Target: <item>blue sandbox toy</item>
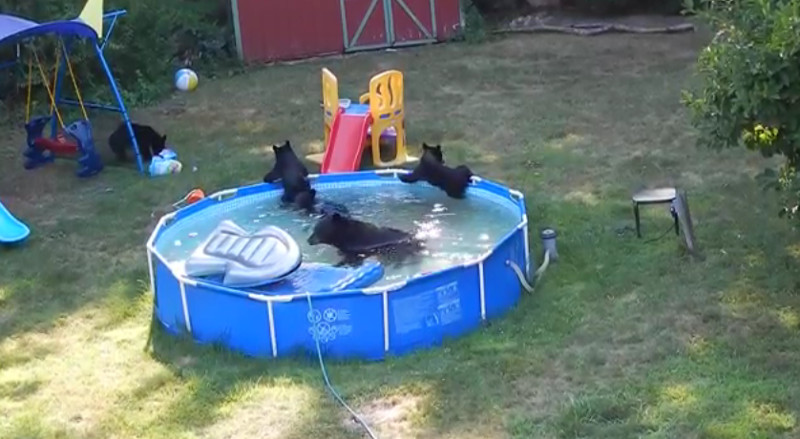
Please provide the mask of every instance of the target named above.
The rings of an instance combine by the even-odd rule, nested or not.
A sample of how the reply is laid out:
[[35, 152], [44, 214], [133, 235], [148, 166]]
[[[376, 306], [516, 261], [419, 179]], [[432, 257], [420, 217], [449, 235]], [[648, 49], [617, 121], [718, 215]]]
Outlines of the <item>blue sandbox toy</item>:
[[5, 207], [1, 202], [0, 205], [0, 244], [5, 244], [9, 245], [23, 242], [30, 234], [29, 228], [23, 223], [14, 217]]

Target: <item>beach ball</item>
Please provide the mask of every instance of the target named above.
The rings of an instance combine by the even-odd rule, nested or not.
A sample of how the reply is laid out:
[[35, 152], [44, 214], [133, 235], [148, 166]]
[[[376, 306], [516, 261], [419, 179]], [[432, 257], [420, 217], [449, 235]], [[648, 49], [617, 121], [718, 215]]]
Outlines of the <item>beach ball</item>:
[[187, 68], [182, 68], [175, 73], [174, 81], [176, 88], [182, 91], [193, 91], [197, 87], [198, 83], [198, 77], [196, 73], [192, 70]]

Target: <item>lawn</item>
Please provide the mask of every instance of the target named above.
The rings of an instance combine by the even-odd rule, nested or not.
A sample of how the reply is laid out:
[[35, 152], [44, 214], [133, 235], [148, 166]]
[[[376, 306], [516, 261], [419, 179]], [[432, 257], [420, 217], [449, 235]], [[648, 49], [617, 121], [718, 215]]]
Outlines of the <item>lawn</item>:
[[[589, 38], [544, 35], [507, 37], [479, 45], [450, 44], [266, 67], [231, 78], [203, 82], [196, 93], [172, 96], [155, 107], [135, 110], [136, 119], [161, 126], [177, 149], [186, 168], [180, 175], [148, 180], [127, 169], [112, 167], [87, 182], [73, 177], [74, 163], [63, 162], [30, 173], [21, 168], [22, 129], [10, 128], [0, 146], [0, 198], [33, 228], [26, 246], [0, 252], [0, 438], [358, 438], [363, 434], [324, 391], [318, 366], [307, 359], [256, 360], [166, 336], [152, 322], [144, 243], [156, 220], [171, 204], [196, 185], [211, 191], [260, 180], [272, 161], [270, 145], [288, 138], [308, 152], [321, 149], [320, 68], [326, 66], [339, 75], [342, 96], [358, 96], [372, 74], [393, 67], [405, 72], [408, 140], [416, 150], [422, 141], [442, 143], [449, 163], [468, 163], [479, 175], [503, 182], [526, 193], [533, 233], [547, 224], [558, 228], [561, 260], [552, 266], [534, 294], [524, 296], [516, 309], [475, 333], [439, 348], [378, 363], [330, 362], [332, 382], [383, 438], [787, 438], [800, 436], [800, 354], [799, 237], [789, 222], [777, 218], [777, 196], [761, 191], [752, 177], [769, 162], [741, 149], [715, 152], [696, 146], [679, 93], [692, 82], [693, 63], [708, 37], [700, 33], [668, 36], [613, 35]], [[672, 235], [650, 242], [670, 226], [671, 219], [664, 208], [647, 208], [643, 214], [645, 240], [635, 238], [630, 196], [640, 186], [674, 184], [687, 190], [704, 261], [692, 261]], [[536, 256], [542, 246], [532, 239]]]

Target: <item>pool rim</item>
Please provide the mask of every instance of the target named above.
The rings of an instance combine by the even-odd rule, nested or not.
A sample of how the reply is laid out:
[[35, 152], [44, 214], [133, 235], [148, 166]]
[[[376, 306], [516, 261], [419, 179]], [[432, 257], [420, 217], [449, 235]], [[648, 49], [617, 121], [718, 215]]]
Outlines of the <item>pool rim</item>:
[[[146, 242], [151, 291], [156, 294], [153, 256], [166, 266], [183, 289], [184, 284], [196, 287], [209, 288], [216, 291], [261, 302], [288, 302], [309, 296], [316, 297], [322, 293], [308, 291], [291, 294], [262, 294], [224, 286], [177, 273], [166, 259], [156, 251], [155, 242], [161, 233], [174, 222], [211, 206], [241, 197], [281, 189], [278, 183], [257, 183], [243, 186], [221, 190], [211, 194], [199, 201], [162, 216]], [[438, 275], [479, 265], [482, 318], [485, 318], [485, 283], [482, 264], [522, 228], [524, 239], [524, 267], [521, 267], [526, 276], [530, 276], [530, 259], [528, 223], [527, 212], [524, 195], [519, 191], [478, 176], [471, 176], [470, 187], [479, 190], [484, 190], [513, 201], [519, 210], [518, 214], [521, 219], [511, 230], [495, 241], [490, 250], [469, 261], [439, 270], [418, 274], [405, 280], [381, 286], [351, 289], [323, 293], [329, 297], [344, 297], [358, 295], [377, 295], [402, 290], [423, 281], [426, 277]], [[411, 173], [406, 169], [382, 169], [344, 173], [322, 174], [309, 174], [307, 179], [324, 183], [360, 182], [389, 177], [397, 179], [399, 175]], [[182, 297], [184, 313], [188, 314], [185, 299]], [[181, 297], [186, 294], [182, 290]]]

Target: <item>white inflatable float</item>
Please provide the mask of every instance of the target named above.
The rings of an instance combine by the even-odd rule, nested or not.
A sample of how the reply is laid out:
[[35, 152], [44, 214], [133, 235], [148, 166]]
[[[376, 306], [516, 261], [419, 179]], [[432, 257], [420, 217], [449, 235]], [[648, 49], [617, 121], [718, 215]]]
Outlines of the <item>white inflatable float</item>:
[[298, 244], [287, 232], [275, 226], [268, 226], [251, 235], [230, 220], [224, 220], [184, 263], [184, 273], [189, 276], [202, 276], [223, 275], [222, 285], [233, 287], [255, 287], [280, 281], [293, 272], [301, 265], [302, 257]]

